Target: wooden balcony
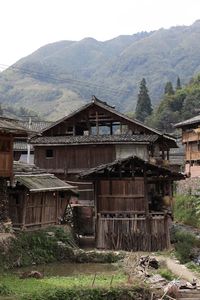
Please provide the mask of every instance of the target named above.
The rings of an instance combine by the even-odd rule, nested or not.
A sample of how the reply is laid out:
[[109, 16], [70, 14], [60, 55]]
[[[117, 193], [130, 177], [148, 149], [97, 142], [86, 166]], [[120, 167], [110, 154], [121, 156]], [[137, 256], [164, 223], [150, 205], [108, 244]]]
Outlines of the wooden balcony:
[[185, 143], [189, 142], [196, 141], [200, 140], [200, 134], [196, 133], [193, 131], [191, 132], [183, 132], [182, 137], [182, 142]]

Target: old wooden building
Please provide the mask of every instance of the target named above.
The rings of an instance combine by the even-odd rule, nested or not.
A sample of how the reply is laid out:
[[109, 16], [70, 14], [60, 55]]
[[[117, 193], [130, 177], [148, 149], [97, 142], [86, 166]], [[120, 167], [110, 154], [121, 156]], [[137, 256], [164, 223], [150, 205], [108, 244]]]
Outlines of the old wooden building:
[[51, 125], [44, 130], [36, 137], [31, 140], [35, 150], [35, 164], [38, 166], [56, 174], [60, 177], [68, 179], [81, 171], [98, 165], [104, 163], [108, 163], [118, 159], [126, 157], [130, 155], [135, 155], [145, 160], [160, 165], [169, 165], [169, 153], [171, 148], [177, 148], [175, 139], [147, 126], [136, 120], [130, 118], [123, 114], [118, 112], [112, 107], [106, 103], [99, 100], [94, 96], [92, 101], [74, 112]]
[[66, 209], [72, 199], [77, 199], [77, 187], [70, 185], [51, 174], [46, 173], [45, 171], [35, 167], [35, 166], [20, 162], [14, 162], [14, 185], [8, 189], [9, 197], [9, 216], [12, 222], [14, 228], [27, 229], [33, 229], [50, 225], [54, 225], [62, 223]]
[[111, 163], [101, 165], [81, 173], [80, 178], [93, 181], [95, 188], [95, 222], [96, 226], [95, 231], [96, 244], [97, 248], [106, 249], [116, 249], [149, 251], [162, 250], [168, 248], [170, 244], [169, 230], [172, 214], [173, 180], [185, 179], [183, 175], [179, 173], [173, 172], [166, 168], [160, 167], [145, 161], [135, 156], [117, 160]]
[[[93, 96], [92, 101], [82, 107], [78, 110], [59, 120], [42, 131], [35, 137], [31, 140], [35, 153], [35, 164], [41, 168], [55, 174], [69, 183], [78, 186], [79, 194], [79, 203], [85, 211], [85, 216], [89, 216], [92, 221], [92, 215], [90, 206], [94, 207], [95, 191], [92, 180], [78, 177], [81, 173], [104, 164], [110, 164], [117, 160], [122, 160], [130, 156], [136, 156], [143, 161], [148, 162], [155, 166], [163, 166], [170, 168], [169, 156], [171, 148], [177, 148], [175, 139], [145, 125], [137, 120], [132, 119], [117, 111], [111, 106]], [[130, 210], [134, 211], [132, 204], [134, 196], [127, 204]], [[88, 223], [90, 228], [90, 235], [96, 224]]]
[[194, 177], [199, 177], [200, 175], [200, 115], [194, 117], [184, 121], [176, 124], [175, 127], [177, 128], [181, 128], [182, 130], [182, 142], [185, 148], [185, 171], [189, 176]]
[[27, 131], [16, 122], [17, 121], [12, 119], [1, 117], [0, 118], [0, 220], [1, 224], [0, 227], [0, 231], [4, 231], [2, 223], [7, 221], [8, 219], [8, 211], [7, 190], [7, 186], [11, 184], [12, 183], [13, 175], [13, 137], [15, 136], [19, 136], [27, 134]]

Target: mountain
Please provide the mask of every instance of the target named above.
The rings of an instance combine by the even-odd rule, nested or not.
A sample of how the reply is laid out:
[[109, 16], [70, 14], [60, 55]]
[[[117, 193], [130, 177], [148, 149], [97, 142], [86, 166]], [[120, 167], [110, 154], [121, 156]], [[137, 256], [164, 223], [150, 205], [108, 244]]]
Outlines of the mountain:
[[200, 20], [189, 26], [178, 26], [167, 29], [161, 29], [150, 32], [143, 32], [128, 36], [120, 36], [104, 42], [98, 41], [92, 38], [86, 38], [80, 41], [62, 41], [46, 45], [26, 57], [21, 59], [12, 66], [0, 74], [0, 102], [4, 105], [22, 107], [38, 112], [44, 117], [51, 119], [56, 119], [65, 115], [90, 99], [93, 94], [99, 98], [113, 104], [120, 110], [126, 112], [134, 110], [137, 101], [138, 85], [142, 78], [146, 79], [147, 85], [152, 102], [155, 106], [159, 102], [163, 94], [165, 83], [169, 81], [175, 83], [179, 75], [182, 86], [194, 76], [200, 72]]

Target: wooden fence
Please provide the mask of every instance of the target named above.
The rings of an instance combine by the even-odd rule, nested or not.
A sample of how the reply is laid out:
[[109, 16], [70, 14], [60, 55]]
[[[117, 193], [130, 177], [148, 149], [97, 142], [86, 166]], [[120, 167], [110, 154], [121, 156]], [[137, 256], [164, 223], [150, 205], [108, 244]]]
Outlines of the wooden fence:
[[96, 237], [96, 244], [97, 248], [104, 249], [123, 250], [132, 251], [154, 251], [161, 250], [169, 248], [170, 244], [169, 231], [169, 220], [168, 216], [160, 215], [153, 215], [145, 216], [145, 214], [136, 214], [130, 217], [123, 217], [122, 214], [117, 217], [105, 217], [105, 212], [104, 215], [99, 214], [97, 218]]

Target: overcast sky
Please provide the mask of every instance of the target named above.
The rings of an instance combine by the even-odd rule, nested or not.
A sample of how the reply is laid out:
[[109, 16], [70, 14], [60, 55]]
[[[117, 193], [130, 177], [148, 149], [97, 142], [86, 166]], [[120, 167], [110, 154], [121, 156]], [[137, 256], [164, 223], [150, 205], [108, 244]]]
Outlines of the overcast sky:
[[158, 29], [162, 27], [167, 28], [178, 25], [191, 25], [195, 20], [200, 19], [200, 0], [0, 0], [0, 30], [1, 34], [0, 59], [0, 69], [2, 69], [2, 65], [9, 65], [15, 62], [19, 59], [33, 52], [45, 44], [63, 40], [79, 40], [85, 37], [91, 37], [102, 41], [110, 39], [122, 34], [129, 35], [142, 31], [149, 31]]

